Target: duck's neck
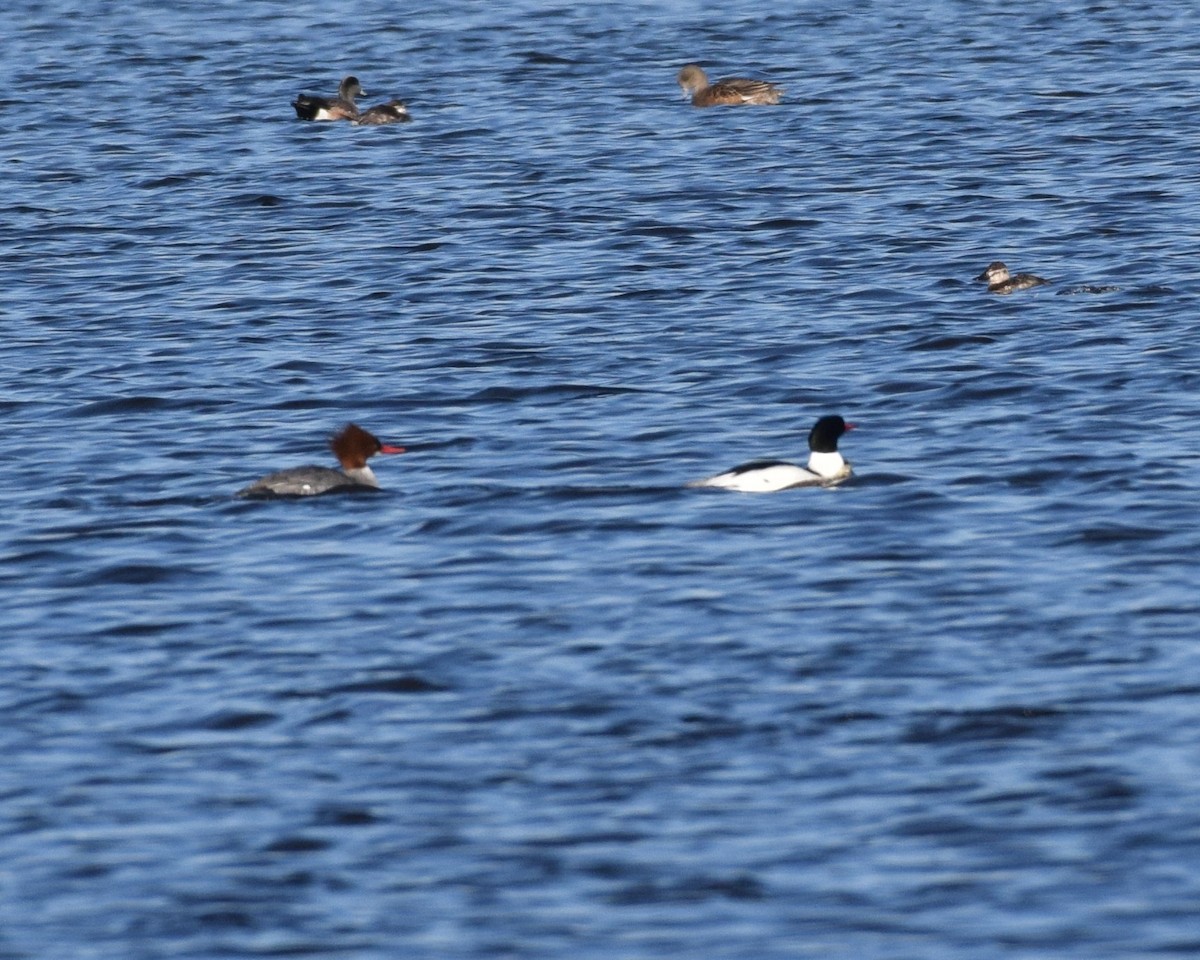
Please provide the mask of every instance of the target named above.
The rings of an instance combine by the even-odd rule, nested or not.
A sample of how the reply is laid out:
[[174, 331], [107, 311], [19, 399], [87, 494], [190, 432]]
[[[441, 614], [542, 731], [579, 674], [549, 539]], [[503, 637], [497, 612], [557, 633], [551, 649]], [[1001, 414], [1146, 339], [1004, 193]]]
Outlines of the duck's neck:
[[831, 478], [838, 476], [845, 469], [845, 462], [841, 454], [837, 451], [829, 452], [812, 451], [807, 466], [810, 471], [822, 477]]
[[379, 485], [376, 477], [372, 470], [367, 464], [358, 468], [344, 469], [344, 474], [356, 483], [377, 488]]

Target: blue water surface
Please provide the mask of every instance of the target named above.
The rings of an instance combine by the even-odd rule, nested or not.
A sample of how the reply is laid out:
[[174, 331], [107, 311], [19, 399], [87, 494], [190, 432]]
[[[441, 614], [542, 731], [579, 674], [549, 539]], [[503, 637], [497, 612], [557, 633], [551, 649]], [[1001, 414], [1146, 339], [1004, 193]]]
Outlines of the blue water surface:
[[[333, 1], [307, 9], [277, 0], [75, 5], [52, 1], [11, 10], [0, 38], [4, 256], [0, 261], [0, 401], [8, 453], [0, 463], [0, 958], [431, 957], [925, 960], [1190, 958], [1200, 954], [1200, 521], [1197, 94], [1200, 12], [1191, 2], [749, 4]], [[329, 460], [326, 437], [350, 420], [409, 450], [377, 461], [380, 494], [263, 503], [232, 496], [268, 470]], [[857, 475], [844, 486], [753, 497], [684, 486], [760, 455], [804, 461], [808, 427], [827, 412], [860, 424], [841, 444]], [[389, 128], [298, 122], [289, 104], [298, 92], [330, 93], [353, 72], [377, 102], [404, 97], [415, 120]], [[783, 85], [778, 108], [696, 110], [673, 79], [686, 61]], [[971, 279], [996, 258], [1052, 284], [999, 298]]]

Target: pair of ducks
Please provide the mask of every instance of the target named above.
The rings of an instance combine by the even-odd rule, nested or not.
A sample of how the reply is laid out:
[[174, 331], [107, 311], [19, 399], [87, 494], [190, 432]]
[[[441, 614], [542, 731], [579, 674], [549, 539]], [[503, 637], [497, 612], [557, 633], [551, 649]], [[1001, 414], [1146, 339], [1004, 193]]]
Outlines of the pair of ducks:
[[[693, 106], [702, 107], [726, 105], [773, 105], [779, 102], [783, 90], [774, 84], [765, 81], [734, 77], [726, 78], [710, 83], [704, 71], [698, 64], [689, 63], [678, 72], [677, 80], [685, 95], [690, 95]], [[989, 293], [1005, 295], [1049, 283], [1046, 279], [1027, 273], [1012, 274], [1002, 261], [994, 261], [975, 279], [987, 282]]]
[[[774, 84], [765, 81], [734, 77], [726, 78], [710, 83], [703, 69], [696, 63], [684, 65], [676, 79], [686, 95], [690, 95], [693, 106], [702, 107], [725, 105], [773, 105], [779, 102], [783, 90]], [[994, 261], [975, 279], [987, 282], [989, 293], [1005, 295], [1049, 283], [1046, 279], [1027, 273], [1012, 274], [1002, 261]]]
[[[351, 423], [329, 440], [329, 445], [342, 470], [319, 466], [296, 467], [270, 474], [239, 491], [237, 497], [259, 499], [308, 496], [339, 492], [350, 492], [378, 489], [378, 482], [367, 461], [376, 454], [402, 454], [405, 448], [384, 443], [363, 428]], [[776, 492], [797, 487], [837, 485], [852, 475], [852, 467], [838, 451], [838, 441], [843, 434], [856, 428], [855, 424], [846, 422], [840, 415], [820, 417], [809, 433], [810, 456], [806, 467], [778, 460], [756, 460], [741, 465], [729, 471], [689, 483], [688, 487], [707, 487], [754, 493]]]
[[[410, 117], [403, 101], [396, 99], [360, 112], [355, 102], [356, 97], [366, 95], [356, 77], [348, 76], [340, 83], [338, 96], [329, 98], [300, 93], [292, 104], [299, 119], [314, 121], [348, 120], [358, 125], [370, 125], [410, 121]], [[779, 103], [783, 89], [766, 81], [735, 77], [722, 78], [711, 84], [699, 64], [689, 63], [678, 72], [677, 81], [694, 106], [701, 107], [724, 105], [771, 105]]]
[[300, 94], [292, 104], [299, 119], [311, 121], [331, 121], [345, 119], [357, 125], [378, 125], [411, 121], [404, 101], [394, 98], [385, 103], [374, 106], [360, 112], [354, 98], [367, 95], [357, 78], [352, 75], [342, 79], [337, 96], [332, 98]]

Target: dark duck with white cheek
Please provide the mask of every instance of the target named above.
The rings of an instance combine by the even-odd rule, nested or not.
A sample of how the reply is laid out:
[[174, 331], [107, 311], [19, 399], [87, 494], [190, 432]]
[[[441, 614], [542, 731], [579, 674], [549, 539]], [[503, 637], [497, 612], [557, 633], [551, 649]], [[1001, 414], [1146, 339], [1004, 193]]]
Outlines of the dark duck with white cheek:
[[980, 281], [986, 281], [988, 285], [988, 292], [1003, 295], [1050, 283], [1046, 279], [1027, 273], [1010, 274], [1009, 269], [1002, 261], [994, 261], [975, 280]]

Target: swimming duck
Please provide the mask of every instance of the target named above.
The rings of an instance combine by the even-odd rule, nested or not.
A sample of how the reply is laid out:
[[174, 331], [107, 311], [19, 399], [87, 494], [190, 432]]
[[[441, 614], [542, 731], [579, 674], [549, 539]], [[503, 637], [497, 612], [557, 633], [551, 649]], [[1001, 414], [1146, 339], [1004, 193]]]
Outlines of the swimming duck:
[[385, 103], [373, 106], [363, 111], [359, 117], [353, 121], [356, 125], [380, 125], [401, 122], [410, 122], [412, 118], [409, 114], [404, 101], [395, 98]]
[[1031, 274], [1023, 273], [1011, 275], [1007, 267], [1003, 262], [995, 261], [990, 264], [975, 280], [987, 282], [989, 292], [1001, 295], [1007, 295], [1017, 291], [1028, 289], [1040, 285], [1049, 284], [1048, 280]]
[[359, 119], [359, 111], [354, 101], [356, 97], [366, 94], [355, 76], [347, 76], [341, 81], [337, 98], [330, 98], [300, 94], [292, 104], [299, 119], [311, 121], [354, 120]]
[[704, 71], [698, 64], [690, 63], [679, 70], [677, 81], [694, 106], [701, 107], [724, 105], [773, 105], [779, 102], [783, 90], [775, 84], [760, 80], [735, 77], [722, 78], [710, 84]]
[[766, 493], [806, 486], [833, 486], [851, 477], [852, 467], [838, 451], [838, 441], [843, 434], [856, 428], [856, 424], [847, 422], [839, 415], [829, 415], [819, 418], [810, 431], [808, 441], [810, 456], [806, 467], [779, 460], [757, 460], [743, 464], [723, 473], [688, 483], [688, 487], [712, 487], [750, 493]]
[[295, 497], [318, 495], [328, 493], [379, 489], [378, 479], [366, 461], [377, 454], [400, 454], [405, 448], [384, 443], [372, 434], [351, 422], [329, 440], [329, 446], [341, 466], [340, 470], [316, 465], [288, 468], [263, 477], [238, 492], [236, 496], [246, 498]]

